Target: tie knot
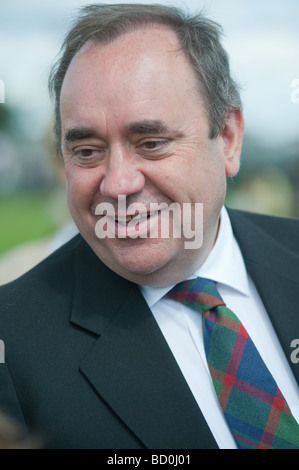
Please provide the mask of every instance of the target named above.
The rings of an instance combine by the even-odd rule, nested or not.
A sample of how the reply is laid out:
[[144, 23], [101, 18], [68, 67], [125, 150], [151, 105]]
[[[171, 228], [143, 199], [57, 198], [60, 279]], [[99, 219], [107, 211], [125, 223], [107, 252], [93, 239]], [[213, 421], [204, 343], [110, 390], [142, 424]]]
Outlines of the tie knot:
[[209, 279], [202, 278], [198, 278], [181, 282], [173, 287], [174, 288], [165, 295], [167, 297], [180, 302], [202, 313], [222, 305], [225, 305], [217, 289], [215, 282]]

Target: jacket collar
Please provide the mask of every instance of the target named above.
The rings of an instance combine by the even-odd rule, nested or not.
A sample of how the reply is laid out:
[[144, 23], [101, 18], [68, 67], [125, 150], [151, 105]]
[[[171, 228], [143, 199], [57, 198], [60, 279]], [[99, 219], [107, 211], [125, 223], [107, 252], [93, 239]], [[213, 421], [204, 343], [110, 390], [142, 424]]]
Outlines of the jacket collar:
[[75, 253], [74, 270], [74, 284], [73, 299], [71, 321], [77, 325], [98, 335], [102, 334], [106, 327], [113, 319], [125, 301], [132, 289], [137, 287], [133, 284], [117, 275], [109, 269], [105, 267], [84, 240], [80, 236], [80, 241]]
[[83, 240], [79, 245], [75, 256], [73, 305], [71, 319], [72, 323], [93, 333], [97, 336], [93, 347], [80, 364], [80, 370], [99, 395], [145, 447], [158, 449], [177, 448], [218, 448], [208, 427], [162, 334], [137, 285], [123, 279], [106, 268], [93, 253]]

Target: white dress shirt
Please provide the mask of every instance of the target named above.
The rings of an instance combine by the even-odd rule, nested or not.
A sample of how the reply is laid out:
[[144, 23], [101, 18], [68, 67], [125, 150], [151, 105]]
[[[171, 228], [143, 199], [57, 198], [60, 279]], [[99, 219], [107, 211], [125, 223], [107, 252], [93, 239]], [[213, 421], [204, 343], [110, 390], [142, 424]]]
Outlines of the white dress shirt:
[[[191, 278], [199, 276], [214, 280], [223, 299], [227, 305], [239, 318], [248, 332], [286, 399], [295, 418], [299, 423], [299, 393], [298, 386], [256, 289], [246, 270], [243, 258], [239, 247], [233, 235], [230, 221], [227, 211], [223, 208], [221, 214], [221, 220], [217, 240], [207, 260]], [[211, 379], [204, 350], [202, 327], [202, 317], [199, 313], [176, 301], [163, 297], [173, 286], [160, 288], [145, 286], [140, 286], [142, 292], [198, 404], [211, 430], [218, 445], [222, 449], [236, 449], [236, 444], [227, 425], [216, 395]]]

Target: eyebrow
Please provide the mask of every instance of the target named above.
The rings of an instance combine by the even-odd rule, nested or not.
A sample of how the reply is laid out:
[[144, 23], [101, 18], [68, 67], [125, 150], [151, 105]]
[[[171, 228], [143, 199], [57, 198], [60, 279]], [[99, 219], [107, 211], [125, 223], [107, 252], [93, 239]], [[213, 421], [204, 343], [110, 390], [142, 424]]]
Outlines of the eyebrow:
[[[158, 134], [169, 133], [169, 130], [167, 126], [164, 121], [158, 120], [145, 120], [138, 122], [134, 122], [125, 127], [128, 132], [139, 134]], [[99, 136], [95, 129], [90, 127], [78, 126], [69, 129], [64, 136], [64, 140], [67, 145], [71, 143], [89, 138]]]
[[66, 133], [64, 137], [64, 141], [67, 143], [71, 143], [80, 140], [84, 140], [84, 139], [96, 136], [96, 132], [93, 128], [87, 127], [74, 127], [69, 129]]
[[145, 120], [138, 122], [134, 122], [130, 124], [127, 126], [127, 130], [133, 133], [142, 134], [161, 134], [169, 132], [169, 130], [167, 126], [163, 121], [157, 120]]

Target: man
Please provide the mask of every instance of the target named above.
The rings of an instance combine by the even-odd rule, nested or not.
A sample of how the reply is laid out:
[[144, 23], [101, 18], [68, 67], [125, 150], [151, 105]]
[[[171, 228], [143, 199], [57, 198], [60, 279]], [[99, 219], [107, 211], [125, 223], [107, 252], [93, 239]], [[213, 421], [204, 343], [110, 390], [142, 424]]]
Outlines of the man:
[[[298, 366], [291, 359], [291, 342], [299, 336], [296, 301], [299, 275], [298, 222], [225, 210], [226, 177], [234, 177], [238, 173], [244, 127], [238, 90], [230, 75], [227, 56], [219, 41], [219, 27], [201, 15], [190, 17], [172, 7], [139, 5], [94, 5], [84, 8], [65, 41], [61, 57], [52, 72], [50, 86], [55, 98], [57, 148], [65, 163], [69, 207], [80, 234], [23, 277], [0, 289], [1, 317], [1, 337], [4, 342], [6, 363], [1, 365], [1, 393], [2, 409], [24, 423], [30, 432], [39, 432], [45, 439], [45, 447], [56, 448], [149, 449], [233, 448], [237, 445], [225, 419], [214, 390], [204, 352], [201, 314], [165, 296], [176, 283], [199, 276], [215, 281], [226, 304], [239, 316], [276, 381], [294, 416], [298, 422]], [[177, 217], [187, 210], [193, 240], [184, 229], [188, 217]], [[189, 247], [185, 243], [194, 241], [202, 229], [202, 242]], [[161, 227], [170, 229], [167, 237]]]

